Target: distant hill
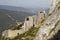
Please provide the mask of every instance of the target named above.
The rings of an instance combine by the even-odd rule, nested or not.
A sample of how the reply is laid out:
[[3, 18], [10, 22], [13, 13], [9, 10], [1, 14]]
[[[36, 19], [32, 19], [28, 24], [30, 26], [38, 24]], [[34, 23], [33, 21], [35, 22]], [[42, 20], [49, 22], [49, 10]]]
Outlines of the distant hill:
[[10, 27], [7, 27], [12, 24], [16, 24], [16, 20], [20, 22], [23, 22], [27, 16], [31, 16], [35, 14], [28, 12], [26, 12], [22, 11], [24, 12], [21, 11], [17, 12], [19, 11], [14, 11], [2, 9], [0, 9], [0, 31], [3, 29], [4, 30]]
[[0, 9], [2, 9], [14, 11], [21, 11], [33, 13], [35, 14], [39, 11], [44, 10], [49, 11], [49, 8], [28, 8], [20, 7], [12, 6], [4, 5], [0, 5]]
[[29, 9], [25, 9], [24, 7], [18, 7], [12, 6], [4, 5], [0, 5], [0, 9], [3, 9], [15, 11], [24, 11]]
[[[28, 8], [20, 7], [11, 6], [5, 5], [0, 5], [0, 9], [10, 10], [13, 11], [20, 11], [29, 12], [33, 12], [33, 10]], [[34, 10], [34, 12], [35, 12], [35, 11]]]

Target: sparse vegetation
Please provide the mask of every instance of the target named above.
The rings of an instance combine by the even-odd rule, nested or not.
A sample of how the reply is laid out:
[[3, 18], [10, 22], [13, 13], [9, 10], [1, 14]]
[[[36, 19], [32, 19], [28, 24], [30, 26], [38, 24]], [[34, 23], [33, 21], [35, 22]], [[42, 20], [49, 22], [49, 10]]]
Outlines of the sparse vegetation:
[[12, 25], [9, 29], [13, 30], [17, 30], [21, 29], [21, 27], [16, 25]]
[[51, 16], [53, 14], [51, 13], [47, 16]]
[[20, 35], [19, 35], [13, 39], [10, 40], [19, 40], [17, 39], [22, 40], [33, 40], [39, 28], [33, 27], [26, 32]]
[[46, 25], [48, 25], [47, 22]]
[[0, 33], [0, 40], [1, 40], [1, 36], [2, 37]]
[[17, 29], [17, 26], [16, 25], [12, 25], [9, 29], [13, 30]]
[[60, 1], [58, 2], [59, 4], [60, 2]]
[[42, 24], [44, 22], [44, 18], [41, 22]]
[[60, 6], [58, 6], [58, 11], [60, 8]]
[[53, 31], [54, 31], [59, 23], [60, 21], [60, 19], [55, 25], [55, 27], [50, 31], [49, 36], [52, 32]]
[[[12, 39], [9, 39], [8, 40], [32, 40], [34, 39], [39, 28], [38, 26], [38, 28], [34, 27], [32, 27], [32, 28], [28, 30], [28, 31], [24, 33], [19, 35], [18, 33], [18, 36]], [[5, 40], [7, 40], [7, 39], [6, 37], [6, 39], [2, 38], [1, 39], [2, 36], [0, 38], [0, 40], [2, 39]]]

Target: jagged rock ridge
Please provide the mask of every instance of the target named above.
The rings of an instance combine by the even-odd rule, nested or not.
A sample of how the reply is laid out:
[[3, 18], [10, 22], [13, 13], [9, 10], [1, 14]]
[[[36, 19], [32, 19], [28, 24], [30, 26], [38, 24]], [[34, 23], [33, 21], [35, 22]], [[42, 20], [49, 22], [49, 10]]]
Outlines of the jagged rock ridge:
[[53, 0], [51, 1], [57, 1], [57, 3], [55, 2], [55, 5], [54, 3], [52, 8], [54, 9], [50, 9], [50, 12], [48, 18], [44, 21], [42, 26], [40, 28], [34, 40], [47, 40], [53, 37], [53, 35], [55, 35], [58, 31], [59, 29], [60, 31], [60, 0]]

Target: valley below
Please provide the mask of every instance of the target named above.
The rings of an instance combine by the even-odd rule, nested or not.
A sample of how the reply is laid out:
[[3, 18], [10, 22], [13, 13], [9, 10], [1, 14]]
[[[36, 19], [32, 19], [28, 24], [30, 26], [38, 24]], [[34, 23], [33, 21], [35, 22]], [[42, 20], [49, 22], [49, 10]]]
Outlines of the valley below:
[[6, 29], [7, 29], [12, 25], [16, 24], [16, 20], [18, 22], [23, 22], [27, 16], [31, 16], [34, 15], [33, 13], [20, 11], [14, 11], [2, 9], [0, 9], [0, 33]]

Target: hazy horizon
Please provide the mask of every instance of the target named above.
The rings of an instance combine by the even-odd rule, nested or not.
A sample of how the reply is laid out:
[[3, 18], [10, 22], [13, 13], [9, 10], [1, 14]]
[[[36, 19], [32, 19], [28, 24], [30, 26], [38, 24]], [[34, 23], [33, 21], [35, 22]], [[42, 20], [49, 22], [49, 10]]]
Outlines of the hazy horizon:
[[13, 6], [19, 7], [32, 8], [49, 8], [50, 6], [50, 0], [0, 0], [0, 5], [4, 5]]

